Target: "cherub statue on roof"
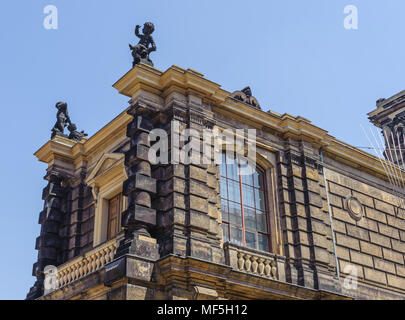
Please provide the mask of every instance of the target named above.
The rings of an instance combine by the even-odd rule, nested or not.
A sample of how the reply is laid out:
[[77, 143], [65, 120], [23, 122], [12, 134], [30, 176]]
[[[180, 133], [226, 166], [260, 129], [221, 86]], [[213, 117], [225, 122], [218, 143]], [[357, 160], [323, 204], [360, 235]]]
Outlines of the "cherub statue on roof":
[[148, 65], [153, 66], [153, 63], [149, 57], [149, 54], [154, 51], [156, 51], [156, 46], [152, 36], [155, 28], [153, 23], [147, 21], [144, 25], [142, 30], [143, 34], [140, 34], [139, 30], [141, 26], [137, 25], [135, 29], [135, 35], [140, 39], [137, 45], [133, 46], [130, 43], [129, 46], [132, 51], [132, 55], [134, 59], [133, 63], [133, 67], [139, 63], [143, 63]]

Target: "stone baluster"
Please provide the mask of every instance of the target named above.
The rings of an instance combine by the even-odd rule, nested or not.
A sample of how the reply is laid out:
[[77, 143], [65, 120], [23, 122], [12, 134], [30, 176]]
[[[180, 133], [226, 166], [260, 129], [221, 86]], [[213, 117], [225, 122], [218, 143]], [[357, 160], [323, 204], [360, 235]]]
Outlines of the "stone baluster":
[[258, 267], [258, 257], [254, 256], [252, 256], [252, 271], [253, 273], [257, 273]]

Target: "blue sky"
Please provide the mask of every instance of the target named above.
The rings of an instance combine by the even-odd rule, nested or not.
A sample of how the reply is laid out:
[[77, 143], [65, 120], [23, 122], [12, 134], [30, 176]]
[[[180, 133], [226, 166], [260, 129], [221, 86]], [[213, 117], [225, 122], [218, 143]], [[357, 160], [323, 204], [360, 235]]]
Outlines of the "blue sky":
[[[356, 146], [369, 146], [360, 128], [360, 124], [368, 126], [367, 113], [374, 109], [377, 98], [391, 96], [404, 89], [403, 77], [405, 69], [404, 58], [405, 2], [394, 0], [253, 0], [249, 1], [233, 0], [150, 0], [146, 1], [124, 0], [111, 1], [99, 0], [2, 0], [0, 6], [0, 93], [2, 151], [1, 164], [3, 179], [1, 186], [2, 220], [0, 278], [0, 299], [23, 299], [35, 280], [31, 275], [32, 265], [36, 260], [35, 239], [39, 234], [38, 216], [43, 204], [41, 197], [46, 166], [35, 159], [33, 153], [48, 140], [55, 120], [55, 102], [67, 100], [72, 121], [92, 135], [126, 107], [128, 98], [120, 96], [111, 85], [131, 68], [132, 58], [127, 44], [137, 42], [133, 33], [135, 25], [151, 20], [156, 26], [154, 37], [158, 50], [150, 55], [157, 69], [165, 70], [172, 65], [195, 69], [230, 92], [249, 85], [263, 109], [304, 116], [337, 138]], [[359, 29], [348, 31], [343, 26], [346, 5], [356, 5], [359, 13]], [[44, 7], [51, 4], [58, 8], [58, 30], [47, 30], [43, 28]]]

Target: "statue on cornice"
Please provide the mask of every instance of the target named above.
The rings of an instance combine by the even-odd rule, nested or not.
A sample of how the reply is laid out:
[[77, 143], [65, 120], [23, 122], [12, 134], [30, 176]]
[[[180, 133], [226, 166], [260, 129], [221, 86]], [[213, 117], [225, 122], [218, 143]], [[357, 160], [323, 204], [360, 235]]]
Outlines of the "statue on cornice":
[[139, 63], [143, 63], [148, 65], [153, 66], [153, 63], [149, 57], [149, 54], [154, 51], [156, 51], [156, 47], [155, 43], [151, 34], [153, 33], [155, 28], [153, 23], [147, 21], [144, 25], [142, 30], [143, 34], [140, 34], [139, 30], [141, 26], [137, 25], [135, 29], [135, 35], [140, 39], [137, 45], [133, 46], [130, 43], [129, 46], [132, 51], [132, 55], [134, 59], [133, 63], [133, 67]]
[[[67, 102], [59, 102], [55, 105], [58, 110], [56, 117], [57, 119], [52, 131], [51, 139], [55, 137], [55, 136], [59, 136], [67, 138], [75, 141], [79, 141], [88, 135], [84, 131], [78, 132], [75, 124], [71, 122], [71, 120], [68, 114], [67, 106]], [[70, 132], [69, 136], [64, 133], [65, 126], [68, 126], [68, 129]]]
[[67, 125], [72, 123], [71, 122], [70, 117], [69, 117], [67, 109], [67, 103], [65, 102], [58, 102], [55, 107], [56, 107], [58, 111], [56, 117], [57, 119], [52, 131], [51, 139], [56, 136], [60, 136], [67, 137], [64, 133], [64, 130]]
[[85, 137], [89, 135], [82, 130], [83, 131], [79, 131], [81, 132], [77, 131], [77, 127], [75, 124], [71, 123], [68, 127], [68, 129], [70, 132], [68, 139], [74, 140], [76, 141], [80, 141]]
[[240, 101], [249, 105], [253, 106], [254, 108], [261, 109], [260, 105], [255, 97], [252, 96], [252, 92], [249, 86], [246, 87], [240, 91], [236, 91], [231, 94], [230, 97]]

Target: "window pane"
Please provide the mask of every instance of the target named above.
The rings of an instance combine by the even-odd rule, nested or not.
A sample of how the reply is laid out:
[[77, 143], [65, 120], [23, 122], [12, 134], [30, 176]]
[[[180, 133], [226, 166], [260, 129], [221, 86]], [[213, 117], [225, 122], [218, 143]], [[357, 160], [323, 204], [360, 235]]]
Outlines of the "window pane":
[[253, 191], [253, 187], [248, 186], [246, 185], [242, 185], [243, 203], [244, 205], [249, 206], [254, 208], [255, 204]]
[[255, 233], [250, 232], [246, 232], [245, 234], [246, 246], [250, 248], [256, 249], [257, 248], [256, 241], [256, 237]]
[[245, 229], [246, 228], [256, 230], [256, 223], [255, 210], [252, 208], [244, 207]]
[[223, 242], [228, 242], [229, 240], [229, 225], [224, 223], [222, 224], [223, 236]]
[[240, 169], [242, 181], [245, 184], [249, 184], [247, 185], [253, 186], [253, 174], [255, 171], [251, 164], [248, 163], [245, 159], [241, 158], [240, 161]]
[[221, 207], [222, 217], [222, 221], [229, 222], [228, 203], [226, 200], [222, 199], [221, 200]]
[[231, 224], [242, 227], [242, 219], [241, 208], [240, 204], [229, 202], [229, 206], [230, 220]]
[[261, 190], [255, 188], [254, 190], [255, 196], [255, 205], [257, 209], [265, 211], [265, 201], [264, 192]]
[[228, 198], [227, 191], [228, 193], [226, 180], [225, 178], [221, 178], [220, 181], [220, 192], [221, 198], [223, 198], [227, 199]]
[[268, 231], [265, 198], [264, 177], [262, 171], [258, 170], [246, 161], [245, 158], [238, 156], [235, 159], [235, 154], [228, 155], [223, 152], [220, 167], [221, 178], [220, 181], [220, 190], [222, 219], [223, 241], [228, 241], [243, 246], [244, 239], [246, 247], [265, 251], [269, 251]]
[[226, 177], [226, 158], [224, 153], [222, 153], [222, 158], [220, 166], [219, 164], [220, 172], [221, 176]]
[[228, 179], [232, 179], [238, 181], [239, 181], [239, 177], [237, 160], [234, 158], [230, 158], [227, 156], [226, 155], [226, 159], [227, 175]]
[[266, 213], [262, 211], [256, 211], [257, 217], [257, 230], [263, 232], [267, 232], [267, 228]]
[[264, 251], [269, 251], [268, 238], [268, 236], [260, 234], [258, 234], [258, 242], [259, 246], [258, 249]]
[[231, 231], [230, 240], [231, 242], [242, 246], [243, 245], [242, 236], [242, 230], [238, 228], [231, 226]]
[[263, 188], [260, 177], [259, 178], [259, 174], [256, 170], [253, 175], [254, 185], [256, 187], [258, 187]]
[[240, 192], [240, 186], [238, 182], [230, 180], [228, 180], [228, 188], [229, 200], [240, 203], [241, 199]]

